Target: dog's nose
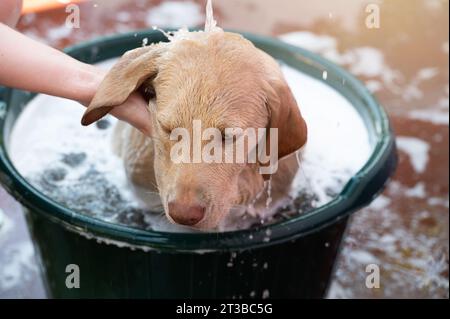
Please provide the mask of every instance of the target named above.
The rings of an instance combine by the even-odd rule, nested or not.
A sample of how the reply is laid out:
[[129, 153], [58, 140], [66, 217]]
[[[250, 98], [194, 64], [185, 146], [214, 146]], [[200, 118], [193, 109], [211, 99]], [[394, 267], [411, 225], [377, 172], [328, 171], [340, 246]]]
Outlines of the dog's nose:
[[177, 223], [182, 225], [191, 226], [195, 225], [203, 219], [205, 215], [205, 207], [200, 205], [184, 205], [175, 201], [171, 201], [173, 202], [169, 202], [168, 207], [170, 217]]

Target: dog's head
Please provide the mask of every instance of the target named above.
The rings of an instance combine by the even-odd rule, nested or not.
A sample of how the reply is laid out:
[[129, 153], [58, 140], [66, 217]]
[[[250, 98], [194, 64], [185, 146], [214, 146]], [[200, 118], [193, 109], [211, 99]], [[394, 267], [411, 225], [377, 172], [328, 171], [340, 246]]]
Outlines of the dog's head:
[[[140, 88], [155, 93], [149, 103], [152, 119], [152, 137], [155, 150], [154, 169], [162, 201], [168, 218], [177, 223], [203, 229], [215, 228], [226, 213], [236, 204], [242, 204], [251, 199], [240, 192], [240, 179], [245, 178], [247, 184], [259, 185], [252, 192], [260, 190], [267, 175], [257, 173], [262, 165], [259, 160], [237, 160], [235, 153], [230, 161], [225, 159], [230, 149], [241, 138], [247, 155], [253, 149], [257, 155], [260, 151], [237, 131], [237, 137], [229, 136], [227, 128], [240, 128], [246, 132], [272, 128], [278, 130], [278, 141], [271, 138], [275, 133], [271, 130], [264, 138], [269, 146], [278, 143], [277, 157], [281, 159], [302, 147], [306, 143], [307, 129], [296, 102], [276, 62], [239, 35], [225, 32], [195, 33], [189, 37], [169, 43], [161, 43], [127, 52], [107, 75], [81, 121], [86, 125], [97, 120], [125, 101], [130, 94]], [[204, 154], [217, 156], [213, 162], [205, 160]], [[188, 136], [173, 134], [181, 128]], [[184, 161], [179, 159], [180, 152], [184, 154]], [[256, 140], [262, 141], [261, 135], [257, 134]], [[200, 136], [196, 131], [200, 127]]]

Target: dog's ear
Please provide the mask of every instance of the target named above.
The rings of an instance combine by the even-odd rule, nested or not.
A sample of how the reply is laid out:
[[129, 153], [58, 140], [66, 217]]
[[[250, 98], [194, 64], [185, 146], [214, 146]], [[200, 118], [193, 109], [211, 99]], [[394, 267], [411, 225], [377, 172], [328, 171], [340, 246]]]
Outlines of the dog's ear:
[[269, 82], [266, 89], [268, 110], [270, 117], [269, 124], [269, 128], [274, 128], [278, 129], [278, 158], [279, 160], [301, 148], [307, 142], [307, 124], [302, 116], [296, 101], [287, 83], [283, 78], [278, 78]]
[[100, 85], [93, 99], [85, 112], [81, 121], [82, 125], [88, 125], [100, 119], [108, 113], [115, 107], [120, 105], [147, 80], [156, 76], [158, 71], [157, 60], [165, 50], [167, 43], [161, 43], [145, 47], [135, 49], [127, 52], [121, 58], [108, 73]]

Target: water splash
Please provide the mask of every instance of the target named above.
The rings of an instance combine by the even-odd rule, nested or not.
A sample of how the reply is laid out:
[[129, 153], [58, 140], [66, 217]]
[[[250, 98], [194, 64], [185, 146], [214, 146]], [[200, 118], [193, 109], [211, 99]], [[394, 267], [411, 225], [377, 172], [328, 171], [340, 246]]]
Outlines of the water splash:
[[267, 187], [267, 193], [266, 206], [267, 210], [269, 208], [271, 203], [272, 203], [272, 174], [269, 179], [266, 183]]
[[153, 30], [157, 30], [161, 32], [171, 43], [186, 39], [191, 39], [196, 38], [199, 34], [204, 33], [211, 33], [224, 30], [217, 26], [217, 22], [214, 18], [214, 13], [212, 4], [212, 0], [208, 0], [206, 7], [206, 18], [204, 31], [201, 30], [196, 32], [194, 31], [191, 32], [187, 27], [183, 27], [175, 31], [166, 32], [166, 31], [156, 26], [152, 26]]
[[212, 0], [208, 0], [206, 8], [206, 17], [205, 28], [205, 32], [211, 32], [216, 30], [217, 28], [217, 22], [214, 18], [214, 14], [212, 4]]

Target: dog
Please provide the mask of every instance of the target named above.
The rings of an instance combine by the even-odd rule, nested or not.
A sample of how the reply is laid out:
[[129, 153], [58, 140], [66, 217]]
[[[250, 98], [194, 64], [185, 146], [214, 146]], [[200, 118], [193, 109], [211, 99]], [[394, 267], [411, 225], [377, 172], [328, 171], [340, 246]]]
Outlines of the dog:
[[[169, 41], [135, 49], [126, 53], [106, 76], [83, 116], [82, 123], [88, 125], [98, 120], [125, 101], [130, 94], [140, 89], [153, 94], [149, 101], [152, 125], [152, 136], [146, 136], [128, 124], [119, 123], [114, 134], [114, 147], [122, 158], [127, 175], [132, 183], [151, 192], [158, 193], [167, 218], [172, 222], [204, 231], [215, 229], [237, 208], [245, 207], [248, 214], [266, 219], [286, 198], [298, 168], [297, 151], [303, 147], [307, 140], [307, 126], [294, 97], [276, 61], [241, 35], [217, 28], [207, 32], [180, 32]], [[171, 131], [180, 127], [192, 132], [194, 120], [200, 120], [205, 127], [219, 128], [222, 132], [225, 127], [278, 129], [278, 170], [271, 176], [260, 174], [261, 163], [174, 163], [170, 156], [175, 141], [170, 139]]]

